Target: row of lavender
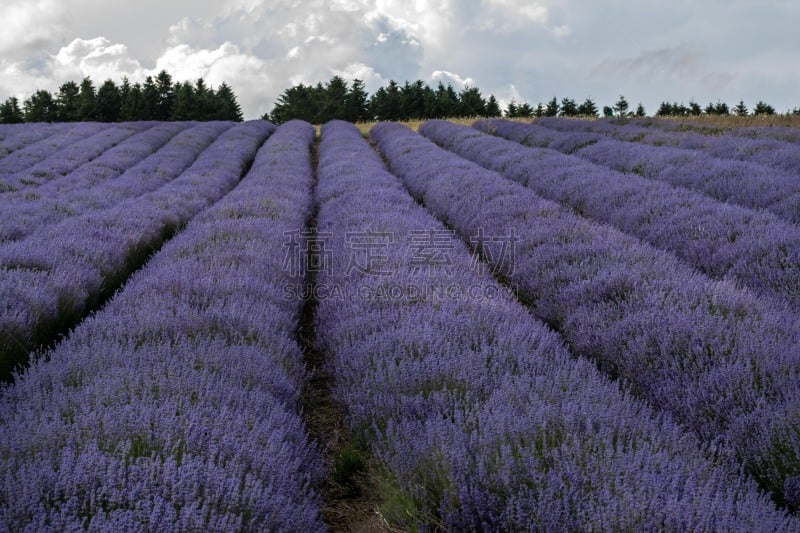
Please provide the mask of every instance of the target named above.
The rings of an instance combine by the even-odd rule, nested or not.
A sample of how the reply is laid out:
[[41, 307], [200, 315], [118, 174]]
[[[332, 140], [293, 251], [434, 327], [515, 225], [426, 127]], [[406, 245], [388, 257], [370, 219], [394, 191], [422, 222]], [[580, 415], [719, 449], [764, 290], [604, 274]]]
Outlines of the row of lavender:
[[[146, 260], [148, 255], [200, 210], [217, 200], [235, 185], [259, 146], [275, 127], [266, 121], [253, 121], [227, 129], [187, 168], [175, 178], [146, 194], [129, 198], [108, 208], [65, 219], [58, 223], [44, 227], [29, 238], [7, 244], [0, 248], [0, 303], [5, 311], [0, 317], [0, 376], [7, 379], [11, 367], [24, 361], [31, 351], [52, 341], [55, 335], [77, 322]], [[186, 160], [175, 160], [163, 165], [186, 164]], [[140, 185], [128, 185], [128, 190], [140, 191]]]
[[[569, 206], [582, 216], [610, 224], [659, 248], [666, 249], [713, 278], [733, 277], [746, 286], [764, 295], [788, 301], [794, 308], [800, 308], [800, 228], [768, 212], [758, 212], [712, 199], [699, 193], [635, 175], [620, 173], [579, 158], [548, 149], [532, 148], [445, 121], [429, 121], [420, 129], [424, 135], [445, 148], [532, 189], [543, 197]], [[502, 137], [506, 123], [476, 124], [479, 129], [491, 131]]]
[[[304, 123], [290, 123], [279, 128], [260, 151], [246, 178], [218, 203], [202, 212], [149, 262], [103, 310], [85, 321], [57, 348], [37, 360], [2, 394], [0, 409], [0, 529], [42, 531], [94, 530], [99, 531], [321, 531], [319, 498], [314, 490], [324, 475], [319, 451], [308, 439], [300, 414], [300, 391], [307, 377], [295, 335], [302, 302], [282, 298], [284, 285], [300, 282], [283, 269], [283, 232], [305, 227], [311, 204], [312, 169], [309, 150], [314, 128]], [[253, 140], [264, 138], [264, 127], [255, 135], [252, 125], [234, 128], [224, 151], [237, 166], [240, 154], [253, 152]], [[183, 183], [187, 190], [199, 184]]]
[[198, 123], [169, 123], [156, 126], [133, 136], [66, 175], [36, 187], [3, 195], [0, 205], [0, 219], [8, 221], [0, 229], [0, 242], [21, 239], [32, 235], [45, 226], [54, 224], [66, 218], [108, 208], [124, 200], [155, 189], [179, 175], [209, 144], [233, 124], [224, 122]]
[[[114, 127], [105, 129], [82, 139], [59, 150], [54, 151], [48, 146], [44, 146], [39, 155], [43, 156], [38, 163], [31, 166], [23, 166], [19, 171], [0, 176], [0, 190], [7, 191], [18, 191], [23, 192], [47, 182], [61, 178], [80, 167], [100, 156], [110, 149], [127, 140], [132, 136], [158, 126], [153, 122], [131, 122], [120, 124]], [[10, 167], [16, 166], [12, 160]], [[13, 158], [13, 154], [4, 159]]]
[[374, 137], [395, 172], [417, 198], [465, 239], [482, 228], [494, 234], [517, 235], [516, 254], [509, 258], [495, 254], [488, 258], [503, 267], [534, 313], [563, 334], [574, 354], [594, 359], [606, 372], [623, 377], [635, 392], [671, 414], [708, 442], [725, 442], [734, 449], [740, 461], [779, 499], [783, 498], [792, 506], [800, 505], [800, 393], [800, 320], [788, 308], [774, 301], [760, 299], [726, 281], [713, 281], [682, 264], [672, 255], [653, 248], [608, 226], [590, 223], [524, 187], [442, 149], [409, 130], [397, 127], [373, 129]]
[[22, 149], [29, 145], [43, 140], [49, 137], [71, 129], [72, 125], [65, 123], [58, 123], [54, 124], [46, 123], [38, 124], [1, 125], [0, 129], [0, 135], [4, 135], [0, 141], [0, 157], [4, 157], [17, 150]]
[[756, 163], [800, 178], [800, 149], [796, 143], [785, 142], [774, 139], [757, 137], [753, 138], [730, 134], [716, 135], [706, 135], [693, 131], [671, 131], [658, 128], [644, 126], [642, 122], [630, 121], [621, 124], [608, 121], [569, 120], [553, 118], [545, 118], [535, 121], [538, 125], [564, 132], [585, 132], [598, 133], [621, 141], [646, 143], [650, 145], [663, 146], [702, 151], [715, 157]]
[[725, 133], [741, 137], [757, 139], [772, 139], [784, 142], [800, 144], [800, 131], [797, 127], [781, 126], [759, 126], [737, 127], [727, 127], [688, 120], [666, 120], [650, 118], [644, 119], [635, 119], [645, 126], [671, 131], [696, 131], [708, 135], [714, 135]]
[[[370, 449], [391, 485], [382, 495], [393, 504], [383, 509], [388, 518], [409, 529], [439, 528], [456, 531], [567, 530], [704, 530], [793, 529], [800, 525], [776, 510], [751, 482], [739, 477], [723, 458], [701, 449], [696, 439], [623, 392], [585, 360], [571, 358], [559, 336], [537, 321], [487, 273], [475, 270], [471, 253], [457, 238], [447, 241], [448, 230], [413, 200], [352, 125], [338, 121], [324, 125], [318, 174], [319, 234], [331, 255], [330, 264], [320, 269], [317, 286], [326, 288], [314, 320], [317, 336], [336, 384], [335, 395], [346, 407], [350, 426]], [[413, 249], [424, 252], [426, 237], [445, 237], [445, 263], [419, 263]], [[372, 129], [382, 146], [399, 140], [396, 151], [405, 149], [396, 125]], [[378, 244], [377, 254], [364, 253], [352, 244]], [[417, 162], [427, 166], [427, 153]]]
[[767, 210], [790, 222], [800, 223], [800, 181], [797, 177], [748, 162], [720, 159], [699, 151], [626, 142], [608, 138], [601, 134], [588, 132], [562, 132], [542, 126], [504, 121], [481, 121], [475, 126], [485, 132], [494, 132], [500, 127], [505, 138], [533, 147], [549, 148], [577, 156], [618, 171], [636, 173], [646, 178], [666, 182], [679, 187], [695, 190], [723, 202], [729, 202], [749, 208]]
[[11, 152], [7, 156], [0, 158], [0, 178], [4, 178], [34, 165], [43, 159], [83, 139], [90, 137], [111, 127], [108, 123], [79, 123], [70, 128], [64, 129], [53, 135], [47, 136], [39, 141], [25, 146]]

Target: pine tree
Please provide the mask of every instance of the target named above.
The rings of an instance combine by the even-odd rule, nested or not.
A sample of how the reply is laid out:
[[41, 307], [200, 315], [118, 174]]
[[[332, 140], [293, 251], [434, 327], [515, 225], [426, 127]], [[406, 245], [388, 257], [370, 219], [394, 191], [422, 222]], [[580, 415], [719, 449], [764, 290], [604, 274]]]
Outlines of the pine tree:
[[152, 120], [156, 119], [156, 112], [158, 108], [159, 100], [159, 92], [154, 80], [151, 76], [148, 76], [143, 84], [142, 91], [145, 103], [146, 115], [141, 118], [143, 120]]
[[756, 105], [753, 111], [753, 115], [775, 115], [775, 109], [770, 105], [760, 100]]
[[73, 122], [80, 120], [79, 109], [79, 99], [80, 87], [73, 81], [68, 81], [61, 85], [56, 99], [58, 120], [62, 122]]
[[49, 91], [43, 90], [37, 90], [34, 94], [23, 103], [23, 113], [25, 122], [52, 122], [58, 119], [56, 102]]
[[463, 90], [459, 93], [459, 107], [458, 116], [463, 117], [477, 117], [485, 115], [486, 106], [486, 102], [477, 87], [465, 86]]
[[598, 109], [596, 105], [592, 99], [588, 98], [578, 107], [579, 115], [583, 116], [592, 117], [598, 117]]
[[491, 94], [486, 104], [485, 112], [485, 116], [491, 118], [499, 117], [502, 115], [500, 107], [494, 95]]
[[339, 76], [334, 76], [320, 92], [321, 103], [320, 110], [315, 122], [320, 123], [324, 123], [336, 119], [344, 119], [346, 115], [346, 101], [349, 90], [348, 86], [345, 80]]
[[579, 115], [578, 107], [573, 99], [565, 97], [561, 102], [561, 115], [567, 117], [573, 117]]
[[423, 90], [423, 109], [425, 119], [438, 118], [443, 118], [437, 115], [438, 111], [437, 99], [436, 92], [431, 87], [426, 84]]
[[689, 114], [695, 116], [699, 116], [702, 114], [702, 110], [699, 104], [692, 100], [689, 103]]
[[620, 95], [619, 100], [615, 103], [613, 107], [613, 111], [617, 113], [619, 117], [624, 117], [628, 116], [629, 105], [627, 101], [624, 96]]
[[153, 117], [156, 120], [167, 120], [170, 118], [174, 95], [172, 79], [171, 75], [163, 70], [155, 77], [155, 83], [156, 95], [154, 100]]
[[[544, 107], [541, 102], [539, 102], [533, 113], [533, 117], [539, 118], [544, 117], [546, 112]], [[518, 116], [522, 116], [518, 112]]]
[[637, 117], [644, 117], [646, 116], [646, 112], [644, 107], [642, 103], [639, 103], [636, 108], [635, 115]]
[[217, 109], [213, 119], [240, 122], [243, 120], [242, 112], [235, 95], [230, 86], [223, 82], [217, 90], [215, 94], [216, 106]]
[[508, 118], [516, 118], [518, 115], [518, 107], [513, 99], [512, 99], [510, 103], [508, 104], [507, 109], [505, 113], [505, 117]]
[[96, 101], [97, 117], [99, 121], [108, 122], [116, 122], [119, 118], [121, 110], [121, 98], [119, 90], [115, 83], [110, 78], [101, 85], [97, 92]]
[[551, 117], [557, 117], [559, 110], [559, 105], [556, 97], [553, 97], [547, 104], [544, 112], [544, 116]]
[[748, 109], [745, 105], [742, 99], [734, 108], [734, 113], [738, 116], [747, 116], [748, 114]]
[[[189, 82], [179, 83], [174, 86], [174, 96], [173, 105], [171, 110], [170, 119], [176, 121], [181, 121], [194, 120], [196, 107], [195, 102], [195, 95], [193, 87]], [[145, 112], [149, 113], [146, 96], [145, 98], [143, 89], [143, 102]]]
[[440, 80], [436, 89], [437, 109], [436, 117], [443, 118], [454, 117], [458, 115], [459, 109], [459, 101], [458, 96], [450, 83], [445, 87]]
[[368, 96], [363, 81], [359, 79], [354, 79], [345, 100], [345, 120], [352, 122], [364, 121], [369, 120], [368, 103]]
[[24, 122], [24, 117], [22, 109], [20, 107], [18, 97], [10, 97], [0, 105], [0, 123], [9, 124], [21, 123]]
[[662, 101], [656, 113], [656, 116], [669, 116], [673, 115], [673, 108], [671, 103], [664, 101]]
[[122, 101], [121, 105], [120, 120], [125, 121], [134, 121], [147, 120], [148, 112], [146, 102], [141, 84], [137, 83], [126, 90], [124, 83], [121, 96]]
[[517, 118], [530, 118], [534, 116], [538, 112], [542, 112], [540, 103], [536, 111], [526, 102], [518, 107], [517, 112]]
[[97, 121], [97, 113], [96, 92], [92, 81], [89, 77], [85, 77], [80, 84], [78, 99], [78, 116], [80, 121]]

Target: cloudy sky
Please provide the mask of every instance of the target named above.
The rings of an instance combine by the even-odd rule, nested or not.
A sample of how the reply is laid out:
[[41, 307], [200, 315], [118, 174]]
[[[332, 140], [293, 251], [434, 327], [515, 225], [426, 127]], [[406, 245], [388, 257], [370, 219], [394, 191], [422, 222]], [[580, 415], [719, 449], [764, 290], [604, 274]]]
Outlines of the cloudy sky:
[[271, 109], [277, 96], [291, 84], [325, 82], [335, 74], [364, 80], [370, 93], [390, 79], [452, 82], [457, 89], [471, 83], [505, 103], [513, 99], [534, 104], [556, 97], [593, 98], [600, 106], [613, 104], [620, 94], [653, 114], [661, 100], [706, 102], [720, 100], [733, 104], [743, 99], [750, 108], [763, 99], [781, 112], [800, 106], [800, 1], [690, 1], [548, 0], [529, 2], [514, 0], [308, 0], [2, 0], [0, 7], [0, 100], [13, 95], [24, 98], [40, 87], [55, 92], [61, 83], [90, 75], [97, 85], [107, 78], [138, 81], [165, 68], [179, 80], [194, 80], [201, 76], [214, 87], [226, 80], [235, 90], [247, 118], [256, 118]]

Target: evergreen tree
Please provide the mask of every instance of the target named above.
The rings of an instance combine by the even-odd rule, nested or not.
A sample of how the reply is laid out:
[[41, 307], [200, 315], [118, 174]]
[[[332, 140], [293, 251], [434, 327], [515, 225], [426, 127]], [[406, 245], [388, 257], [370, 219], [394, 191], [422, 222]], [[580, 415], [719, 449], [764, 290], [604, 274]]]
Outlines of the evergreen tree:
[[559, 109], [559, 105], [556, 97], [553, 97], [547, 104], [544, 112], [544, 116], [550, 117], [554, 117], [558, 115]]
[[125, 83], [121, 92], [121, 105], [120, 120], [125, 121], [135, 121], [146, 120], [148, 115], [147, 105], [141, 84], [137, 83], [125, 90]]
[[518, 115], [518, 108], [514, 100], [512, 99], [510, 103], [508, 104], [507, 109], [505, 113], [505, 117], [508, 118], [516, 118]]
[[443, 118], [437, 115], [438, 111], [439, 111], [436, 93], [431, 87], [426, 84], [423, 89], [423, 111], [425, 119], [436, 118]]
[[[544, 107], [541, 102], [539, 102], [533, 113], [533, 117], [539, 118], [544, 117], [546, 112]], [[520, 116], [519, 111], [518, 112], [518, 116]]]
[[580, 116], [594, 117], [598, 117], [598, 109], [595, 103], [588, 97], [578, 108], [578, 112]]
[[748, 109], [745, 105], [742, 99], [734, 108], [734, 113], [738, 116], [747, 116], [748, 114]]
[[[170, 120], [179, 121], [193, 120], [195, 116], [195, 95], [193, 87], [189, 82], [179, 83], [174, 86], [174, 96], [173, 105], [171, 111]], [[149, 114], [148, 104], [144, 89], [142, 89], [142, 97], [143, 111]]]
[[578, 107], [573, 99], [565, 97], [561, 102], [561, 116], [569, 117], [573, 117], [579, 115]]
[[280, 124], [294, 118], [313, 122], [316, 111], [316, 102], [313, 96], [313, 87], [300, 84], [285, 90], [279, 97], [278, 100], [270, 114], [263, 117], [268, 118], [277, 124]]
[[636, 108], [635, 115], [637, 117], [645, 117], [646, 115], [645, 109], [642, 103], [639, 103]]
[[79, 107], [79, 99], [80, 87], [73, 81], [68, 81], [61, 85], [57, 97], [57, 119], [62, 122], [73, 122], [80, 120]]
[[402, 108], [402, 115], [406, 120], [413, 119], [422, 119], [426, 117], [425, 108], [425, 86], [424, 82], [420, 80], [416, 80], [413, 84], [406, 82], [400, 90], [401, 94]]
[[[370, 103], [370, 108], [373, 109], [373, 114], [377, 120], [397, 121], [402, 119], [402, 101], [400, 89], [398, 85], [394, 80], [390, 80], [387, 86], [375, 101]], [[378, 92], [374, 95], [378, 97]]]
[[22, 109], [20, 107], [18, 97], [10, 97], [0, 105], [0, 123], [9, 124], [21, 123], [24, 122], [24, 117]]
[[775, 109], [770, 105], [760, 100], [756, 105], [753, 111], [753, 115], [775, 115]]
[[624, 117], [628, 116], [629, 105], [627, 101], [624, 96], [620, 95], [619, 100], [615, 103], [613, 107], [613, 111], [617, 113], [619, 117]]
[[[536, 111], [525, 101], [517, 110], [517, 118], [530, 118], [534, 116], [538, 111], [539, 113], [543, 112], [541, 108], [541, 104], [540, 103]], [[540, 114], [536, 116], [541, 116]]]
[[97, 91], [96, 101], [97, 119], [103, 122], [116, 122], [119, 118], [121, 111], [121, 96], [118, 88], [112, 80], [108, 78]]
[[345, 120], [352, 122], [365, 121], [369, 120], [368, 103], [368, 96], [363, 81], [358, 79], [354, 79], [345, 99]]
[[694, 116], [698, 116], [702, 114], [702, 109], [698, 103], [692, 100], [689, 102], [689, 106], [688, 110], [690, 115]]
[[339, 76], [334, 76], [321, 90], [318, 95], [321, 100], [320, 111], [315, 122], [321, 124], [336, 119], [345, 119], [346, 113], [346, 103], [349, 90], [348, 86], [345, 80]]
[[491, 94], [486, 104], [485, 112], [485, 116], [491, 118], [500, 117], [502, 114], [500, 107], [494, 95]]
[[436, 116], [440, 118], [454, 117], [458, 115], [459, 109], [459, 101], [458, 96], [450, 83], [445, 87], [441, 81], [438, 84], [436, 91], [437, 108]]
[[671, 116], [673, 111], [672, 106], [669, 102], [662, 101], [656, 113], [656, 116]]
[[156, 92], [153, 107], [153, 118], [156, 120], [169, 120], [171, 113], [174, 96], [172, 78], [170, 74], [163, 69], [155, 78], [155, 88]]
[[37, 90], [34, 94], [23, 103], [23, 114], [25, 122], [52, 122], [57, 120], [58, 116], [56, 103], [49, 91], [43, 90]]
[[96, 92], [92, 81], [89, 77], [85, 77], [80, 84], [78, 99], [78, 116], [80, 121], [93, 121], [97, 120], [97, 113]]
[[216, 91], [215, 96], [217, 111], [213, 117], [208, 117], [218, 120], [223, 120], [239, 122], [243, 120], [242, 112], [235, 95], [230, 86], [223, 82]]
[[486, 108], [486, 102], [477, 87], [465, 86], [463, 90], [459, 93], [459, 111], [458, 116], [465, 117], [472, 117], [485, 116]]
[[159, 92], [154, 80], [150, 75], [145, 80], [142, 89], [145, 103], [146, 115], [140, 118], [140, 120], [154, 120], [156, 117], [156, 112], [158, 108], [159, 100]]
[[209, 116], [213, 115], [216, 107], [215, 96], [213, 89], [209, 87], [202, 77], [197, 79], [194, 89], [194, 103], [192, 116], [192, 120], [207, 120]]

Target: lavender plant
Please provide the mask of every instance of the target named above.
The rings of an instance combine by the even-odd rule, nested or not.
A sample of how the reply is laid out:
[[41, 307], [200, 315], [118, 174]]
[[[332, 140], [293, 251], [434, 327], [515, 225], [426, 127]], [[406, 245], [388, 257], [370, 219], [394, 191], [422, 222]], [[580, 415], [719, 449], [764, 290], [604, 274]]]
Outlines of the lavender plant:
[[790, 308], [775, 300], [763, 300], [727, 281], [713, 281], [678, 261], [675, 256], [650, 247], [607, 226], [593, 224], [519, 185], [440, 148], [409, 129], [396, 124], [377, 125], [371, 133], [395, 173], [417, 199], [465, 240], [474, 239], [480, 228], [501, 235], [516, 234], [519, 240], [515, 261], [491, 253], [486, 257], [517, 286], [534, 314], [561, 332], [575, 356], [594, 359], [603, 371], [629, 382], [634, 393], [670, 414], [709, 443], [723, 442], [731, 446], [742, 464], [778, 499], [795, 507], [800, 504], [796, 487], [800, 476], [800, 414], [798, 392], [800, 361], [800, 321]]
[[155, 189], [179, 175], [206, 147], [233, 123], [209, 122], [200, 124], [182, 123], [166, 123], [137, 134], [62, 178], [45, 183], [34, 190], [28, 189], [5, 195], [0, 206], [0, 218], [8, 221], [0, 229], [0, 247], [4, 241], [17, 240], [31, 235], [44, 226], [56, 223], [68, 217], [85, 215], [89, 212], [111, 207], [121, 201]]
[[[309, 149], [314, 129], [306, 123], [289, 123], [281, 127], [259, 151], [245, 179], [220, 201], [203, 211], [140, 270], [102, 310], [86, 320], [53, 350], [38, 358], [0, 396], [0, 528], [11, 530], [62, 531], [323, 531], [316, 488], [324, 474], [318, 448], [310, 442], [300, 415], [300, 390], [307, 376], [295, 337], [302, 301], [282, 298], [282, 287], [298, 280], [282, 268], [283, 231], [304, 227], [310, 210], [312, 173]], [[225, 173], [228, 166], [239, 168], [243, 152], [251, 153], [270, 129], [265, 123], [233, 127], [211, 151], [215, 156], [194, 169], [195, 175]]]
[[89, 122], [75, 124], [71, 127], [62, 129], [55, 134], [51, 136], [17, 150], [0, 160], [0, 183], [4, 183], [6, 178], [31, 166], [69, 146], [85, 138], [93, 135], [111, 127], [111, 125], [105, 123]]
[[29, 145], [42, 141], [42, 140], [71, 128], [72, 125], [66, 124], [50, 124], [37, 123], [33, 124], [4, 125], [4, 130], [10, 133], [0, 141], [0, 158], [4, 158], [15, 151], [22, 149]]
[[0, 305], [5, 311], [0, 317], [0, 375], [7, 377], [12, 366], [24, 362], [31, 351], [52, 341], [54, 336], [76, 323], [91, 309], [108, 296], [166, 240], [201, 210], [216, 201], [236, 184], [258, 148], [274, 129], [274, 125], [265, 121], [251, 121], [224, 131], [179, 177], [144, 195], [126, 200], [110, 208], [67, 219], [45, 228], [32, 239], [23, 239], [0, 248]]
[[659, 248], [672, 251], [680, 258], [713, 278], [733, 277], [744, 285], [763, 295], [787, 300], [796, 308], [800, 307], [800, 228], [769, 213], [759, 212], [716, 201], [699, 193], [631, 174], [624, 174], [554, 150], [528, 147], [445, 121], [429, 121], [420, 128], [421, 133], [444, 148], [530, 188], [543, 197], [569, 206], [579, 215], [610, 224]]
[[[319, 232], [315, 249], [330, 261], [317, 266], [317, 287], [328, 288], [318, 301], [315, 330], [335, 380], [335, 394], [347, 408], [347, 421], [386, 471], [384, 514], [405, 529], [470, 531], [549, 530], [696, 530], [770, 528], [789, 530], [799, 525], [774, 507], [752, 482], [736, 474], [724, 455], [701, 447], [696, 438], [630, 396], [584, 360], [571, 357], [559, 336], [535, 319], [484, 270], [458, 238], [420, 248], [419, 236], [447, 236], [449, 231], [413, 201], [352, 124], [333, 121], [323, 127], [318, 174]], [[391, 160], [404, 151], [424, 155], [389, 125], [372, 129], [380, 143], [397, 143], [397, 151], [387, 152]], [[443, 174], [456, 174], [464, 167], [453, 159]], [[416, 165], [439, 164], [427, 154]], [[433, 171], [422, 179], [437, 181]]]
[[[126, 141], [134, 141], [133, 146], [142, 138], [139, 134], [147, 137], [147, 130], [154, 128], [161, 131], [174, 134], [185, 126], [175, 123], [158, 125], [153, 122], [126, 122], [96, 133], [52, 154], [35, 165], [3, 179], [3, 187], [10, 191], [18, 191], [23, 194], [48, 182], [53, 182], [57, 184], [74, 171], [98, 170], [102, 173], [105, 169], [102, 160], [111, 161], [114, 156], [121, 157], [128, 148]], [[38, 191], [31, 193], [34, 197]]]
[[[707, 154], [691, 150], [668, 147], [659, 147], [613, 140], [596, 133], [563, 133], [546, 127], [496, 120], [476, 122], [475, 127], [484, 132], [494, 132], [506, 138], [531, 146], [550, 147], [566, 153], [572, 153], [590, 161], [618, 171], [638, 174], [646, 178], [666, 182], [679, 187], [695, 190], [723, 202], [729, 202], [753, 209], [762, 209], [770, 211], [791, 222], [800, 222], [800, 182], [794, 177], [753, 163], [719, 159]], [[592, 141], [576, 145], [575, 138], [584, 138], [593, 135]]]
[[738, 160], [762, 165], [800, 178], [800, 151], [796, 144], [768, 138], [748, 137], [733, 134], [733, 130], [721, 135], [705, 135], [692, 131], [667, 131], [656, 128], [643, 126], [641, 122], [628, 121], [621, 125], [606, 121], [567, 120], [555, 118], [545, 118], [537, 120], [536, 124], [563, 132], [575, 133], [580, 132], [599, 133], [617, 140], [633, 142], [640, 142], [650, 145], [665, 146], [702, 151], [717, 158]]

